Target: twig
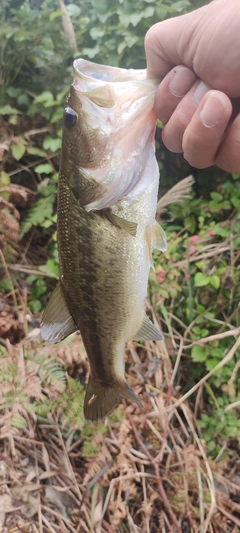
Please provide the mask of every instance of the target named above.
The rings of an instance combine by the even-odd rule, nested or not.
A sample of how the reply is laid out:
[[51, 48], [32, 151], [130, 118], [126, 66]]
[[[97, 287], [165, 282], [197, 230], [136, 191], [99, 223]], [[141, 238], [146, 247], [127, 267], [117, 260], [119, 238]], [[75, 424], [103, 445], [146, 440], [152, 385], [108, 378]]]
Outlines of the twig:
[[190, 396], [218, 370], [227, 364], [232, 358], [235, 354], [236, 351], [240, 345], [240, 337], [238, 337], [238, 338], [231, 350], [228, 353], [224, 358], [223, 360], [222, 360], [209, 372], [193, 387], [183, 396], [173, 404], [175, 405], [167, 407], [166, 412], [170, 412], [180, 405], [185, 402], [186, 399]]
[[[136, 439], [138, 443], [149, 460], [155, 471], [156, 478], [158, 485], [160, 494], [166, 509], [170, 517], [178, 532], [178, 533], [182, 533], [182, 530], [180, 524], [177, 519], [170, 505], [165, 491], [160, 477], [158, 464], [154, 462], [154, 457], [150, 453], [145, 445], [139, 435], [134, 421], [130, 413], [126, 411], [127, 416], [131, 425]], [[126, 410], [127, 406], [125, 400], [122, 400], [123, 404]]]
[[195, 341], [188, 345], [182, 347], [182, 349], [187, 349], [191, 348], [196, 345], [199, 345], [218, 340], [220, 340], [227, 337], [235, 336], [239, 336], [240, 334], [240, 327], [232, 329], [232, 330], [217, 334], [206, 337], [203, 338]]
[[111, 479], [107, 495], [106, 496], [102, 513], [102, 516], [104, 516], [107, 510], [108, 505], [110, 498], [111, 493], [115, 482], [123, 480], [124, 481], [132, 479], [137, 480], [135, 479], [144, 477], [149, 478], [155, 478], [154, 474], [139, 472], [133, 472], [135, 473], [116, 477]]
[[[52, 515], [59, 519], [60, 518], [61, 518], [70, 530], [73, 533], [75, 533], [75, 529], [74, 528], [71, 524], [70, 520], [59, 513], [55, 511], [51, 508], [45, 505], [42, 505], [42, 509], [49, 513], [54, 514]], [[43, 514], [42, 517], [43, 519]]]
[[215, 257], [217, 252], [218, 255], [223, 252], [230, 251], [230, 246], [225, 246], [221, 248], [220, 248], [216, 251], [215, 249], [204, 254], [200, 255], [195, 255], [197, 256], [192, 255], [190, 258], [179, 261], [175, 263], [175, 262], [171, 264], [170, 262], [168, 265], [168, 269], [182, 267], [188, 263], [189, 262], [195, 262], [204, 260], [211, 257]]
[[48, 528], [50, 532], [51, 533], [56, 533], [56, 530], [52, 528], [52, 527], [47, 519], [43, 514], [42, 516], [42, 520]]
[[17, 312], [18, 305], [16, 297], [15, 291], [10, 274], [6, 263], [5, 258], [3, 254], [2, 250], [0, 250], [0, 255], [6, 274], [6, 275], [8, 279], [12, 292], [13, 300], [14, 300], [14, 304], [16, 312]]
[[218, 505], [218, 507], [219, 511], [234, 523], [240, 527], [240, 520], [236, 518], [238, 517], [232, 515], [232, 514], [228, 512], [220, 505]]
[[102, 467], [100, 471], [96, 474], [88, 484], [87, 486], [87, 490], [90, 491], [92, 488], [106, 472], [113, 466], [114, 462], [113, 460], [112, 460]]
[[207, 473], [207, 477], [203, 471], [202, 474], [205, 475], [211, 497], [211, 503], [209, 511], [204, 523], [201, 529], [201, 533], [207, 533], [210, 522], [214, 512], [216, 508], [216, 503], [215, 486], [212, 471], [203, 446], [201, 440], [195, 431], [189, 415], [190, 409], [186, 405], [182, 405], [181, 408], [184, 414], [186, 420], [194, 435], [194, 438], [197, 444], [204, 461]]
[[6, 264], [9, 270], [26, 273], [30, 275], [36, 275], [50, 278], [57, 279], [58, 279], [58, 276], [52, 273], [49, 273], [43, 272], [37, 269], [31, 268], [31, 266], [24, 266], [20, 264], [15, 264], [9, 265], [11, 264]]

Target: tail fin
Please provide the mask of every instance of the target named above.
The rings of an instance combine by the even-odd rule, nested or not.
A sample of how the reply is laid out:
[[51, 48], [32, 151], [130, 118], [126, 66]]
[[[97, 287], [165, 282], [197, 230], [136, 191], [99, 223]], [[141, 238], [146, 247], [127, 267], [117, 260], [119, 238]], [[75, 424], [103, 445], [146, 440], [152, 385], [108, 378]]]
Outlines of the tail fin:
[[96, 422], [104, 418], [109, 415], [123, 397], [136, 403], [139, 407], [143, 407], [140, 401], [129, 384], [125, 381], [116, 383], [111, 387], [107, 385], [105, 386], [96, 381], [90, 376], [86, 392], [84, 404], [84, 415], [86, 419]]

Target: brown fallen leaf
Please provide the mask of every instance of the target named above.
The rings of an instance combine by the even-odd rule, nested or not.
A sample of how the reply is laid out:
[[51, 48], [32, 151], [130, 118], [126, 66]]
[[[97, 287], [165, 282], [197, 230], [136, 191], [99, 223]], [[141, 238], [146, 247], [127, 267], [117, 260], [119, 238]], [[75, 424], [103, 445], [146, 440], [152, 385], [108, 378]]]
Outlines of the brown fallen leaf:
[[2, 532], [4, 526], [5, 518], [6, 513], [12, 508], [12, 500], [10, 495], [5, 493], [5, 494], [0, 495], [0, 533]]

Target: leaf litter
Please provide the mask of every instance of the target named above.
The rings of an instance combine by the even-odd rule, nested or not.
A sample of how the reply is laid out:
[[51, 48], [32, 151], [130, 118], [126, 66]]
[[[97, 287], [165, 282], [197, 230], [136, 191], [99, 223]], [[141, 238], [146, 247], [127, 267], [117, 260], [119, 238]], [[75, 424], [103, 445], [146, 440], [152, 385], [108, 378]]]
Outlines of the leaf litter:
[[[94, 457], [83, 456], [82, 429], [76, 424], [69, 424], [58, 408], [49, 413], [44, 421], [24, 411], [26, 426], [20, 430], [10, 424], [11, 411], [6, 408], [1, 421], [1, 444], [0, 465], [1, 487], [0, 502], [7, 502], [0, 517], [2, 532], [29, 531], [103, 532], [110, 533], [129, 530], [145, 532], [166, 531], [210, 532], [232, 530], [240, 527], [240, 506], [238, 502], [240, 493], [240, 463], [230, 469], [228, 465], [217, 463], [207, 456], [204, 442], [199, 438], [193, 413], [186, 401], [180, 401], [171, 381], [172, 370], [165, 343], [161, 341], [157, 343], [146, 342], [144, 366], [150, 368], [153, 357], [159, 358], [157, 370], [144, 384], [138, 386], [144, 406], [144, 411], [133, 405], [120, 405], [115, 414], [103, 423], [104, 431], [98, 430], [96, 424], [92, 433], [92, 446], [98, 451]], [[60, 348], [54, 347], [55, 356], [67, 361], [70, 367], [70, 354], [76, 361], [76, 351], [82, 340], [75, 334], [70, 341]], [[127, 363], [134, 351], [136, 360], [140, 357], [136, 345], [130, 344], [126, 352]], [[24, 387], [33, 377], [33, 371], [25, 364]], [[132, 383], [137, 383], [133, 365], [127, 369]], [[16, 346], [11, 356], [13, 361], [19, 357], [20, 346]], [[36, 398], [40, 395], [37, 386], [35, 395], [29, 382], [30, 398]], [[15, 414], [24, 409], [19, 404], [13, 407]], [[50, 392], [55, 398], [60, 394], [53, 386]], [[33, 349], [37, 351], [43, 348], [36, 344]]]

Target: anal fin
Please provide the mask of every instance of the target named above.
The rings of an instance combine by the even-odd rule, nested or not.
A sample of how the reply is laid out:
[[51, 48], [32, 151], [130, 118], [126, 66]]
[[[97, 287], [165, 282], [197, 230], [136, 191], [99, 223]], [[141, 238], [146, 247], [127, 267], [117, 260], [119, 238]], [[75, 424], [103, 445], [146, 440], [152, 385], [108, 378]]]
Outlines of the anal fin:
[[54, 344], [59, 342], [63, 340], [78, 329], [75, 324], [71, 315], [68, 308], [67, 304], [60, 281], [59, 281], [51, 297], [46, 309], [43, 314], [40, 326], [40, 332], [43, 339], [49, 342]]
[[154, 325], [151, 321], [145, 313], [143, 319], [141, 326], [135, 335], [134, 336], [134, 340], [142, 341], [145, 340], [164, 340], [164, 336], [162, 334]]
[[143, 407], [140, 401], [127, 381], [123, 381], [115, 384], [112, 387], [108, 385], [104, 385], [98, 382], [90, 375], [84, 402], [84, 415], [86, 419], [96, 422], [104, 418], [111, 413], [113, 409], [117, 406], [121, 399], [124, 398], [134, 402], [141, 408]]

